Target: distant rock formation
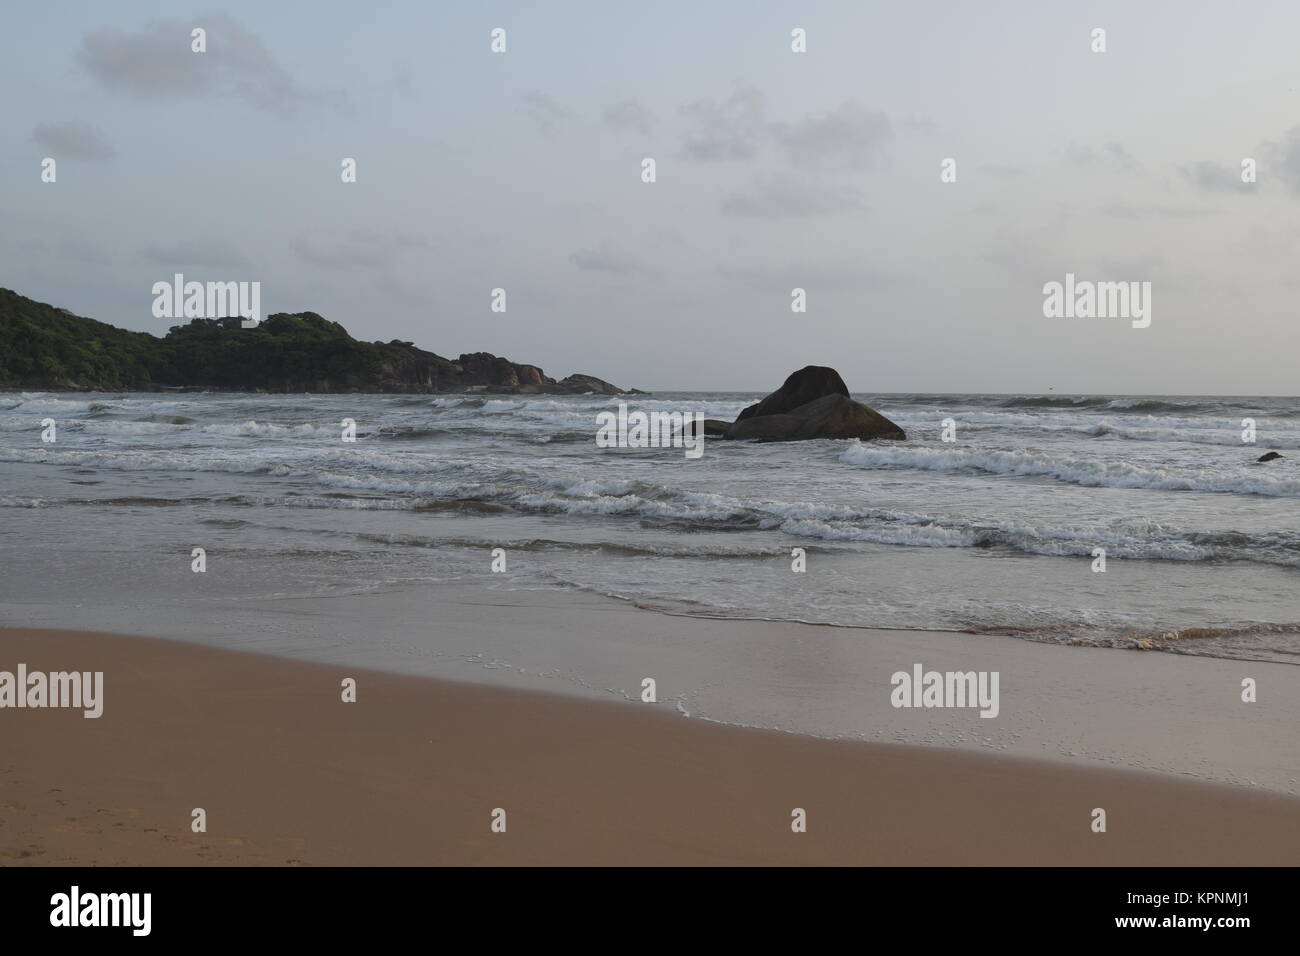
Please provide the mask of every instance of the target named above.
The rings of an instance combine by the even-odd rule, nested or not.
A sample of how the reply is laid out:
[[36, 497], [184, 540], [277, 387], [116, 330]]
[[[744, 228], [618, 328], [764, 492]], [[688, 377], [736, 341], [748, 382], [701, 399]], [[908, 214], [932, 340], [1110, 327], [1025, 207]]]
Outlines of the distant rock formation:
[[1268, 452], [1256, 460], [1261, 463], [1283, 458], [1283, 456], [1276, 452]]
[[622, 390], [603, 380], [593, 376], [575, 373], [561, 380], [558, 384], [570, 393], [579, 394], [591, 393], [604, 394], [645, 394], [636, 389]]
[[[808, 366], [791, 374], [780, 389], [742, 411], [734, 423], [724, 429], [722, 437], [735, 440], [786, 441], [820, 439], [905, 440], [906, 435], [903, 429], [874, 410], [850, 398], [847, 387], [838, 373], [830, 367]], [[706, 427], [706, 435], [717, 433], [720, 423], [714, 422], [712, 429]]]
[[482, 352], [461, 355], [441, 377], [438, 383], [438, 391], [487, 391], [503, 394], [586, 394], [591, 393], [609, 395], [625, 394], [629, 392], [594, 376], [573, 374], [558, 382], [547, 375], [537, 366], [514, 363], [489, 353]]

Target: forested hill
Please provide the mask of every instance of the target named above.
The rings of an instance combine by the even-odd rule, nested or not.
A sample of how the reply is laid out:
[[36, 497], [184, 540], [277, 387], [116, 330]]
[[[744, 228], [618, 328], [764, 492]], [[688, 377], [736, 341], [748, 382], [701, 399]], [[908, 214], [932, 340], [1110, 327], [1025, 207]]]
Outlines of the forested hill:
[[198, 319], [171, 328], [164, 337], [124, 330], [0, 288], [0, 388], [132, 390], [184, 387], [283, 392], [455, 392], [471, 390], [503, 393], [616, 394], [625, 391], [597, 378], [577, 374], [556, 382], [536, 366], [519, 364], [487, 353], [464, 354], [453, 361], [403, 341], [367, 342], [355, 339], [340, 325], [312, 312], [271, 315], [253, 328], [241, 328], [240, 318]]

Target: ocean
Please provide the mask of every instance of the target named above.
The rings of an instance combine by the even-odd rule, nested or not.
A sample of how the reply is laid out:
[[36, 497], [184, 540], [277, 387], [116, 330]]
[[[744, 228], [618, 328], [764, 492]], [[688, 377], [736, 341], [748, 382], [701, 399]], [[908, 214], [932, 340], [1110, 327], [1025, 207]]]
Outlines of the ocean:
[[[817, 623], [844, 627], [968, 631], [1031, 641], [1297, 663], [1300, 650], [1300, 399], [1262, 397], [855, 394], [908, 431], [907, 442], [822, 441], [758, 444], [710, 440], [697, 460], [675, 448], [597, 449], [597, 415], [625, 401], [632, 410], [690, 412], [728, 420], [763, 394], [680, 392], [623, 397], [567, 396], [0, 393], [0, 537], [5, 553], [0, 603], [10, 623], [21, 623], [23, 608], [81, 608], [117, 608], [117, 620], [163, 595], [178, 607], [228, 608], [259, 602], [358, 595], [413, 595], [442, 582], [477, 582], [499, 590], [583, 590], [672, 614]], [[203, 548], [208, 571], [192, 573], [194, 548]], [[1243, 418], [1255, 420], [1255, 442], [1242, 442]], [[342, 442], [342, 420], [355, 420], [355, 442]], [[54, 419], [56, 442], [41, 441], [45, 419]], [[493, 549], [504, 549], [504, 571], [493, 572]], [[803, 549], [806, 571], [792, 571], [795, 548]], [[1261, 465], [1255, 459], [1271, 449], [1285, 457]], [[943, 441], [944, 419], [954, 422], [955, 441]]]

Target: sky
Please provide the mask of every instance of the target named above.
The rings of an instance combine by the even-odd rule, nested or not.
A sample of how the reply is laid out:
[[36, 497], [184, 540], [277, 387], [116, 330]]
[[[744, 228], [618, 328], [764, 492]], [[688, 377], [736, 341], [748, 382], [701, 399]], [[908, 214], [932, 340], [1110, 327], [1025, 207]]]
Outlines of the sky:
[[[7, 55], [0, 62], [0, 286], [126, 328], [162, 334], [177, 321], [153, 316], [153, 285], [181, 271], [189, 281], [260, 281], [262, 313], [316, 311], [364, 340], [408, 340], [447, 357], [485, 350], [565, 376], [575, 371], [646, 389], [769, 391], [803, 364], [835, 366], [853, 391], [1294, 395], [1300, 392], [1300, 272], [1300, 4], [1285, 2], [729, 2], [252, 2], [74, 2], [18, 4], [0, 6]], [[1085, 281], [1150, 283], [1150, 326], [1138, 329], [1127, 317], [1046, 317], [1044, 287], [1069, 275]], [[207, 52], [191, 51], [193, 29], [206, 30]], [[342, 160], [356, 159], [356, 182], [342, 182]], [[56, 182], [42, 182], [43, 159], [56, 160]], [[506, 290], [506, 311], [491, 311], [495, 288]], [[804, 289], [806, 312], [792, 312], [793, 289]], [[792, 51], [793, 30], [805, 30], [806, 52]], [[496, 28], [505, 31], [505, 52], [491, 50]], [[643, 182], [644, 159], [655, 160], [655, 181]]]

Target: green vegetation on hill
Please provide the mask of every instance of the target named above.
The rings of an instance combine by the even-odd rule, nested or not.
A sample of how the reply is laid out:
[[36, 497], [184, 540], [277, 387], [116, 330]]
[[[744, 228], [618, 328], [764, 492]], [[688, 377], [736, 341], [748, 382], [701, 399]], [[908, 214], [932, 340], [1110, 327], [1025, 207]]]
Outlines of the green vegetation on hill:
[[292, 392], [436, 392], [480, 388], [503, 391], [573, 392], [618, 389], [598, 379], [578, 375], [558, 384], [533, 366], [519, 365], [486, 353], [463, 354], [456, 363], [403, 341], [367, 342], [354, 339], [341, 325], [312, 312], [272, 315], [252, 329], [241, 328], [240, 318], [198, 319], [171, 328], [164, 338], [121, 329], [0, 289], [0, 388], [142, 390], [160, 387], [195, 387]]
[[385, 391], [434, 390], [456, 378], [454, 363], [404, 342], [373, 343], [354, 340], [341, 325], [309, 312], [272, 315], [254, 328], [242, 329], [238, 318], [194, 319], [186, 325], [173, 327], [160, 343], [159, 363], [152, 369], [158, 385], [199, 384], [222, 388], [330, 392], [356, 389]]
[[0, 289], [0, 385], [26, 387], [66, 387], [78, 385], [95, 388], [124, 389], [148, 389], [160, 354], [160, 340], [148, 334], [127, 331], [32, 300], [5, 289]]

